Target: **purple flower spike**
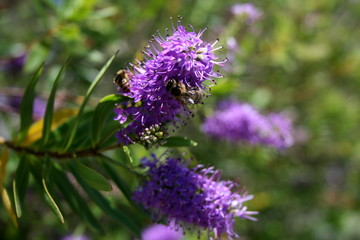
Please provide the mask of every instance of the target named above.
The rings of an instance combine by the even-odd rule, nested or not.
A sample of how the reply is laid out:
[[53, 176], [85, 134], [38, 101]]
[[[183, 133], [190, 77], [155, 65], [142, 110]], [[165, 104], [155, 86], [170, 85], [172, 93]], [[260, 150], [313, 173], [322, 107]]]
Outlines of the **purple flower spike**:
[[236, 3], [238, 4], [234, 4], [231, 8], [231, 12], [236, 16], [245, 15], [247, 18], [248, 23], [250, 24], [257, 21], [258, 20], [262, 17], [262, 12], [251, 3], [242, 3], [244, 4]]
[[143, 52], [144, 58], [142, 62], [138, 61], [137, 65], [131, 65], [133, 72], [128, 80], [126, 91], [119, 91], [124, 95], [129, 97], [134, 102], [132, 106], [128, 107], [128, 103], [119, 105], [115, 110], [116, 116], [115, 120], [119, 120], [122, 123], [126, 122], [129, 118], [133, 120], [127, 127], [121, 130], [116, 134], [120, 143], [127, 144], [134, 143], [143, 133], [145, 129], [157, 125], [171, 123], [176, 126], [176, 122], [180, 120], [181, 116], [189, 117], [193, 115], [187, 106], [200, 103], [203, 98], [208, 94], [209, 86], [205, 84], [205, 81], [210, 81], [210, 85], [214, 82], [214, 78], [222, 77], [219, 73], [214, 71], [214, 65], [222, 65], [225, 61], [221, 62], [217, 62], [214, 52], [222, 47], [214, 48], [218, 41], [212, 44], [203, 41], [201, 38], [205, 30], [195, 33], [191, 25], [189, 33], [187, 29], [178, 22], [177, 26], [172, 28], [172, 34], [163, 37], [159, 34], [153, 36], [153, 39]]
[[142, 204], [146, 209], [150, 209], [154, 220], [159, 220], [163, 217], [166, 217], [168, 223], [173, 223], [176, 227], [182, 227], [185, 232], [190, 225], [197, 229], [206, 229], [213, 232], [216, 240], [221, 234], [226, 233], [230, 239], [238, 236], [233, 230], [235, 217], [246, 219], [256, 220], [250, 215], [257, 214], [256, 212], [247, 211], [247, 207], [242, 205], [246, 201], [251, 200], [253, 196], [237, 192], [233, 193], [231, 189], [237, 185], [233, 182], [220, 180], [221, 175], [219, 171], [214, 169], [213, 167], [205, 168], [201, 164], [191, 170], [180, 158], [168, 158], [164, 161], [160, 161], [153, 155], [153, 160], [145, 159], [142, 160], [144, 167], [149, 167], [148, 174], [148, 178], [141, 187], [134, 192], [134, 197], [135, 201]]
[[247, 141], [251, 144], [261, 144], [274, 147], [280, 150], [287, 148], [293, 145], [294, 140], [293, 137], [293, 133], [292, 122], [282, 114], [274, 113], [265, 116], [261, 114], [253, 107], [249, 104], [234, 102], [236, 101], [227, 100], [219, 103], [218, 108], [213, 115], [207, 118], [202, 126], [202, 130], [205, 134], [214, 138], [227, 140], [231, 142]]
[[183, 234], [181, 230], [182, 229], [177, 229], [173, 226], [166, 226], [161, 224], [157, 224], [149, 227], [145, 229], [142, 233], [141, 240], [179, 240], [183, 239]]

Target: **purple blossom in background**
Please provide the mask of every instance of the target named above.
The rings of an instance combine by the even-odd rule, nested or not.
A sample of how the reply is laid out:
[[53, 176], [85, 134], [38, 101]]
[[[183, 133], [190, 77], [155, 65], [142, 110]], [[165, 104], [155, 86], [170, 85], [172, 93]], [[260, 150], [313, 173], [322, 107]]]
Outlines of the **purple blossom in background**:
[[227, 140], [231, 142], [247, 141], [252, 144], [261, 144], [274, 147], [280, 150], [292, 146], [294, 141], [293, 134], [292, 122], [282, 114], [278, 113], [273, 113], [266, 116], [261, 114], [253, 107], [249, 104], [236, 102], [231, 100], [227, 100], [219, 103], [218, 107], [212, 116], [209, 116], [205, 121], [201, 128], [204, 133], [214, 138]]
[[252, 3], [241, 3], [243, 4], [238, 3], [233, 5], [232, 4], [231, 10], [232, 14], [236, 16], [245, 15], [247, 18], [248, 23], [250, 24], [257, 21], [258, 20], [262, 17], [262, 12], [255, 7]]
[[[5, 91], [4, 93], [0, 92], [0, 111], [9, 112], [19, 112], [20, 110], [20, 106], [22, 98], [22, 93], [14, 94], [7, 94]], [[34, 99], [33, 114], [33, 119], [37, 120], [40, 119], [44, 116], [46, 107], [46, 100], [45, 100], [41, 98], [37, 97]]]
[[180, 116], [190, 117], [192, 113], [187, 107], [188, 104], [194, 104], [198, 103], [189, 96], [183, 96], [182, 100], [175, 96], [169, 91], [168, 86], [170, 80], [177, 84], [181, 84], [188, 90], [201, 92], [206, 95], [209, 87], [205, 83], [206, 79], [213, 83], [213, 78], [218, 78], [222, 76], [214, 70], [214, 65], [220, 65], [224, 62], [217, 62], [214, 52], [222, 47], [213, 48], [218, 41], [212, 44], [203, 41], [201, 38], [205, 30], [195, 33], [191, 25], [190, 27], [191, 31], [187, 31], [187, 29], [178, 22], [177, 27], [173, 26], [171, 35], [167, 35], [165, 38], [159, 35], [155, 35], [150, 43], [143, 52], [144, 57], [144, 61], [132, 66], [133, 73], [129, 82], [129, 86], [128, 91], [121, 91], [122, 94], [131, 98], [136, 104], [129, 107], [129, 103], [119, 105], [115, 110], [116, 115], [115, 119], [122, 124], [126, 122], [129, 118], [134, 119], [127, 127], [119, 131], [116, 135], [120, 143], [128, 144], [132, 143], [141, 136], [145, 129], [152, 126], [170, 123], [176, 126], [176, 122], [180, 120]]
[[22, 54], [16, 57], [12, 57], [5, 60], [1, 60], [0, 63], [1, 69], [14, 75], [19, 73], [21, 72], [26, 60], [27, 54], [25, 53]]
[[89, 238], [87, 236], [83, 235], [70, 235], [66, 236], [60, 240], [89, 240]]
[[179, 240], [183, 239], [183, 234], [181, 230], [182, 229], [175, 229], [175, 227], [167, 226], [160, 224], [150, 226], [143, 231], [141, 236], [141, 240]]
[[232, 72], [234, 71], [234, 67], [237, 66], [236, 59], [236, 55], [240, 52], [240, 48], [236, 39], [232, 36], [228, 38], [227, 39], [226, 43], [227, 49], [227, 55], [228, 63], [224, 66], [224, 70], [227, 72]]
[[233, 37], [229, 37], [227, 40], [227, 48], [229, 52], [236, 52], [240, 49], [239, 48], [238, 44], [235, 38]]
[[233, 230], [235, 217], [246, 219], [256, 220], [250, 215], [257, 214], [256, 212], [247, 211], [247, 207], [243, 206], [243, 202], [250, 200], [254, 197], [246, 193], [232, 192], [231, 189], [237, 185], [231, 181], [220, 181], [221, 173], [212, 167], [206, 169], [202, 164], [190, 169], [182, 159], [170, 157], [164, 161], [160, 161], [153, 155], [153, 160], [145, 159], [141, 160], [144, 167], [150, 167], [147, 173], [148, 179], [134, 193], [134, 198], [136, 202], [140, 203], [147, 209], [151, 211], [154, 220], [159, 220], [165, 216], [168, 222], [173, 224], [178, 227], [192, 226], [198, 229], [207, 229], [213, 232], [216, 239], [223, 233], [226, 233], [230, 239], [238, 236]]

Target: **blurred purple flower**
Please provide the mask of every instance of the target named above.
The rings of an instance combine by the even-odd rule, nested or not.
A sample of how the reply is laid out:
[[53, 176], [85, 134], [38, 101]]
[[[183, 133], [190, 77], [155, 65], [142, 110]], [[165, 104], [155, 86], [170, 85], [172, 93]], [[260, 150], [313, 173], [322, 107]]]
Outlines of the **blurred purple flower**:
[[235, 38], [233, 37], [229, 37], [227, 40], [227, 47], [228, 51], [233, 52], [237, 52], [239, 49], [239, 47], [237, 42]]
[[247, 17], [247, 22], [250, 24], [260, 19], [262, 15], [262, 12], [251, 3], [238, 3], [233, 5], [232, 4], [231, 10], [232, 14], [237, 16], [244, 15]]
[[224, 67], [223, 69], [227, 72], [232, 72], [234, 71], [234, 67], [237, 65], [236, 60], [236, 55], [240, 50], [240, 48], [237, 41], [234, 37], [229, 37], [226, 42], [227, 48], [227, 56], [228, 62]]
[[89, 240], [89, 238], [87, 236], [83, 235], [70, 235], [66, 236], [60, 240]]
[[187, 164], [180, 158], [175, 158], [169, 157], [164, 161], [160, 161], [152, 154], [153, 161], [146, 158], [142, 160], [143, 167], [149, 167], [147, 174], [148, 179], [134, 193], [134, 198], [136, 202], [140, 203], [147, 209], [151, 211], [154, 220], [159, 220], [165, 215], [168, 223], [172, 223], [176, 226], [185, 228], [190, 225], [198, 229], [207, 229], [213, 232], [216, 239], [223, 233], [226, 233], [230, 239], [239, 236], [234, 232], [234, 228], [235, 217], [246, 219], [256, 220], [250, 215], [257, 214], [256, 212], [247, 211], [247, 207], [243, 206], [243, 202], [250, 200], [254, 197], [246, 193], [232, 192], [232, 188], [237, 186], [233, 181], [220, 181], [221, 173], [212, 167], [205, 169], [203, 165], [199, 165], [194, 168], [188, 168]]
[[[22, 99], [22, 93], [13, 94], [9, 94], [5, 92], [0, 92], [0, 110], [6, 112], [19, 112], [20, 110], [20, 106]], [[45, 112], [46, 106], [46, 100], [45, 100], [41, 98], [37, 97], [34, 99], [33, 114], [33, 119], [37, 120], [43, 117]]]
[[18, 56], [5, 59], [0, 61], [0, 65], [2, 70], [10, 73], [14, 75], [15, 75], [21, 72], [23, 67], [24, 66], [27, 55], [25, 51], [24, 53]]
[[129, 90], [121, 93], [131, 98], [139, 106], [129, 106], [128, 102], [117, 106], [115, 110], [116, 115], [115, 119], [122, 124], [129, 118], [134, 119], [127, 127], [119, 131], [116, 135], [120, 143], [128, 144], [133, 143], [142, 135], [145, 129], [157, 125], [161, 125], [171, 123], [176, 126], [176, 122], [180, 121], [180, 116], [190, 117], [194, 114], [188, 109], [188, 105], [196, 104], [202, 102], [196, 100], [194, 95], [185, 94], [178, 92], [171, 92], [173, 87], [175, 91], [179, 91], [178, 86], [183, 86], [187, 93], [200, 93], [205, 95], [210, 88], [203, 82], [207, 80], [214, 82], [213, 78], [218, 78], [222, 76], [214, 70], [214, 65], [222, 65], [223, 62], [217, 62], [214, 52], [220, 48], [213, 48], [218, 41], [212, 44], [203, 41], [201, 38], [205, 29], [196, 34], [190, 25], [192, 31], [188, 32], [187, 29], [178, 22], [177, 26], [172, 28], [173, 33], [164, 38], [160, 35], [155, 35], [150, 43], [143, 52], [144, 57], [144, 61], [132, 66], [134, 72], [129, 80]]
[[265, 116], [261, 114], [253, 107], [249, 104], [236, 102], [231, 100], [227, 100], [219, 103], [218, 107], [214, 114], [206, 119], [201, 128], [204, 133], [214, 138], [227, 140], [231, 142], [246, 141], [252, 144], [261, 144], [274, 147], [280, 150], [292, 146], [294, 141], [293, 134], [292, 122], [282, 114], [274, 113]]
[[143, 231], [141, 236], [141, 240], [179, 240], [183, 239], [183, 234], [181, 230], [182, 229], [176, 229], [175, 226], [167, 226], [160, 224], [150, 226]]

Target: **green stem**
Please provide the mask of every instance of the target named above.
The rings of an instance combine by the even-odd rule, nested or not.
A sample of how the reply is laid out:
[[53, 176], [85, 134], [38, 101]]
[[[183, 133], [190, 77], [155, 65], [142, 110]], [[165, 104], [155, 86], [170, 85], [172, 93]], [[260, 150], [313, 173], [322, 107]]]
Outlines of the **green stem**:
[[123, 146], [120, 144], [118, 144], [102, 148], [92, 148], [71, 152], [61, 152], [43, 151], [39, 151], [28, 147], [22, 146], [17, 145], [10, 141], [6, 141], [4, 138], [0, 137], [0, 145], [4, 145], [13, 150], [17, 152], [23, 152], [34, 155], [39, 157], [43, 157], [47, 154], [49, 157], [54, 158], [60, 159], [67, 158], [77, 158], [84, 157], [97, 156], [103, 152], [117, 148]]

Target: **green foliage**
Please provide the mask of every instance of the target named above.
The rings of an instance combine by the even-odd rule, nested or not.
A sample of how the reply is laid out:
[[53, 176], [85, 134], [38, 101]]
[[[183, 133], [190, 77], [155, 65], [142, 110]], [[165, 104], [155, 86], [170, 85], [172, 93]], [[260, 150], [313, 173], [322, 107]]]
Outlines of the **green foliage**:
[[22, 212], [24, 201], [25, 196], [28, 184], [29, 176], [29, 166], [27, 162], [26, 156], [23, 152], [23, 154], [21, 154], [20, 161], [16, 171], [15, 177], [13, 181], [13, 186], [14, 200], [16, 213], [18, 218], [20, 218], [22, 214]]
[[162, 146], [169, 147], [193, 147], [197, 146], [197, 144], [196, 142], [192, 140], [187, 138], [188, 137], [177, 136], [173, 136], [168, 138], [167, 137], [167, 142]]
[[94, 170], [80, 163], [76, 163], [75, 166], [76, 170], [80, 177], [82, 177], [85, 182], [93, 188], [97, 190], [106, 191], [111, 191], [112, 189], [111, 185], [109, 183], [104, 176], [103, 176]]
[[61, 222], [62, 223], [64, 223], [64, 218], [57, 204], [52, 196], [49, 191], [49, 187], [47, 185], [48, 180], [49, 182], [50, 173], [51, 175], [52, 166], [49, 162], [50, 160], [47, 155], [45, 157], [42, 169], [42, 183], [45, 193], [45, 200], [47, 201], [51, 208], [55, 213]]
[[101, 193], [94, 189], [90, 187], [87, 183], [80, 175], [80, 173], [77, 168], [76, 168], [71, 164], [70, 163], [69, 167], [72, 173], [77, 180], [78, 182], [84, 190], [95, 203], [107, 214], [112, 217], [130, 230], [136, 235], [138, 235], [140, 231], [140, 227], [138, 223], [135, 222], [135, 219], [131, 218], [131, 216], [124, 213], [121, 209], [112, 207], [109, 202]]
[[70, 147], [74, 140], [76, 131], [77, 129], [78, 122], [83, 113], [85, 107], [93, 91], [105, 73], [106, 70], [108, 69], [115, 58], [117, 53], [115, 55], [111, 57], [99, 72], [90, 86], [86, 94], [83, 102], [75, 119], [73, 124], [72, 125], [69, 133], [68, 138], [66, 138], [64, 143], [65, 143], [63, 151], [66, 152]]
[[35, 88], [37, 84], [39, 78], [43, 69], [44, 64], [42, 64], [38, 69], [36, 73], [28, 85], [25, 91], [20, 107], [20, 120], [21, 118], [20, 127], [20, 133], [21, 131], [20, 137], [23, 137], [26, 133], [28, 129], [32, 122], [33, 107], [34, 103], [35, 93]]
[[111, 179], [113, 180], [116, 185], [122, 192], [127, 199], [131, 204], [133, 203], [132, 196], [132, 192], [128, 185], [127, 185], [125, 180], [118, 174], [114, 168], [115, 166], [107, 162], [108, 158], [104, 156], [102, 157], [105, 158], [102, 162], [104, 169], [108, 174]]
[[113, 119], [112, 114], [108, 114], [113, 111], [115, 104], [117, 104], [127, 99], [124, 97], [119, 95], [111, 94], [101, 99], [96, 107], [92, 120], [91, 130], [91, 134], [92, 146], [94, 147], [99, 144], [103, 142], [109, 137], [113, 136], [118, 129], [118, 125]]
[[104, 233], [104, 229], [96, 218], [94, 214], [89, 207], [87, 201], [79, 193], [79, 189], [76, 189], [62, 170], [55, 169], [54, 170], [54, 180], [56, 185], [67, 203], [70, 207], [90, 228], [90, 229], [94, 230], [99, 233]]
[[54, 105], [55, 97], [57, 90], [57, 88], [67, 64], [64, 64], [56, 78], [53, 85], [50, 95], [48, 99], [45, 113], [44, 118], [43, 128], [42, 135], [42, 144], [46, 146], [47, 141], [48, 141], [51, 129], [51, 126], [53, 118]]

